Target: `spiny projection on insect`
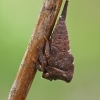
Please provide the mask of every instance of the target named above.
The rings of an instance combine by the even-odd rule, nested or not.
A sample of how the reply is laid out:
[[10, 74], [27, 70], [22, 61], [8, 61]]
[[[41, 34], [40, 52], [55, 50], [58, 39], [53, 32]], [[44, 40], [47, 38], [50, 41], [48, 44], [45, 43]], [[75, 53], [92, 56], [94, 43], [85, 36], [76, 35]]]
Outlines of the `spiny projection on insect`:
[[65, 20], [66, 20], [66, 16], [68, 3], [68, 0], [66, 0], [62, 13], [53, 32], [51, 36], [52, 37], [48, 39], [50, 40], [48, 40], [45, 35], [44, 37], [46, 41], [45, 48], [45, 50], [40, 48], [39, 49], [39, 60], [40, 61], [36, 62], [36, 67], [38, 70], [43, 72], [42, 75], [42, 77], [51, 81], [52, 80], [58, 80], [56, 79], [62, 80], [66, 82], [70, 82], [73, 76], [74, 70], [74, 63], [73, 65], [74, 58], [70, 51], [68, 36], [68, 33]]

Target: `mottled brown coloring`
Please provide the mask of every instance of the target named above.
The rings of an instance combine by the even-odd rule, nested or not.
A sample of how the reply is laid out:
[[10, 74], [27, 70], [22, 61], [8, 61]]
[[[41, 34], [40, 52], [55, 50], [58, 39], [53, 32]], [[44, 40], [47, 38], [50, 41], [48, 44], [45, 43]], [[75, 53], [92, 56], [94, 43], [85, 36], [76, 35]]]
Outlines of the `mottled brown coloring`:
[[45, 35], [44, 37], [46, 41], [45, 48], [46, 49], [40, 48], [39, 49], [39, 62], [36, 62], [36, 66], [38, 70], [43, 72], [42, 77], [49, 80], [55, 80], [59, 79], [67, 82], [70, 82], [73, 76], [74, 71], [74, 67], [73, 62], [74, 58], [70, 51], [68, 36], [68, 33], [65, 20], [66, 19], [66, 15], [67, 9], [68, 1], [66, 0], [62, 13], [52, 34], [49, 40], [48, 41]]

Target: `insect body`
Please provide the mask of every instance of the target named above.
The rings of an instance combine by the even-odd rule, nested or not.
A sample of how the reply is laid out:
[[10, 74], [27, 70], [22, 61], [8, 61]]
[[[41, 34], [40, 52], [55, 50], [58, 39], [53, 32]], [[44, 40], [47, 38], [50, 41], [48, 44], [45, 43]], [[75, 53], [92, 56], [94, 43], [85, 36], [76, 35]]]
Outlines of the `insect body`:
[[39, 62], [41, 66], [40, 67], [37, 63], [37, 69], [43, 72], [42, 77], [47, 79], [50, 80], [55, 80], [59, 79], [67, 82], [70, 82], [73, 76], [74, 68], [73, 62], [74, 58], [71, 53], [70, 50], [68, 36], [68, 34], [65, 21], [66, 16], [67, 4], [68, 6], [68, 1], [66, 0], [61, 16], [59, 19], [57, 24], [55, 28], [53, 33], [52, 34], [50, 39], [48, 41], [46, 37], [43, 37], [46, 39], [46, 43], [44, 52], [40, 48], [39, 57]]

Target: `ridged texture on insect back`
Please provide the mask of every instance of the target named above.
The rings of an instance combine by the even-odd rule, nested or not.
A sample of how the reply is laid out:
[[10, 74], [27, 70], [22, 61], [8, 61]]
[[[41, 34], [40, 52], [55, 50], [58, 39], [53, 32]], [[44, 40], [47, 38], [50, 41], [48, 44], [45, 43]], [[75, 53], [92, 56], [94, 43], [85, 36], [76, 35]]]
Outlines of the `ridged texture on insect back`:
[[68, 1], [66, 0], [62, 13], [58, 21], [56, 26], [52, 35], [52, 46], [53, 46], [59, 49], [60, 51], [65, 52], [69, 52], [69, 48], [70, 50], [69, 46], [68, 33], [65, 20], [66, 20], [66, 15], [67, 11]]
[[66, 19], [66, 15], [67, 9], [68, 1], [66, 0], [61, 16], [58, 21], [56, 26], [55, 27], [54, 32], [53, 32], [51, 37], [48, 41], [45, 37], [46, 40], [45, 51], [43, 55], [43, 50], [41, 50], [39, 58], [42, 58], [38, 60], [41, 62], [41, 68], [37, 67], [41, 71], [43, 71], [42, 77], [47, 79], [50, 80], [55, 80], [59, 79], [67, 82], [70, 82], [73, 76], [74, 69], [74, 65], [73, 62], [74, 58], [70, 51], [68, 50], [70, 49], [69, 46], [68, 34], [65, 20]]

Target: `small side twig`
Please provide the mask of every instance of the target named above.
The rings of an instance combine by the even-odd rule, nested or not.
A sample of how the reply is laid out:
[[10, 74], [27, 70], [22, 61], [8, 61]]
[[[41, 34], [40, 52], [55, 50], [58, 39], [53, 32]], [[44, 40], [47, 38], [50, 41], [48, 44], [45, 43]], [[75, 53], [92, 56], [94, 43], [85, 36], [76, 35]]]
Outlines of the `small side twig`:
[[32, 59], [35, 58], [36, 61], [38, 57], [38, 52], [39, 52], [37, 47], [41, 47], [44, 46], [45, 42], [44, 37], [44, 35], [48, 38], [50, 35], [54, 26], [57, 16], [61, 6], [63, 0], [44, 0], [43, 7], [42, 5], [42, 10], [41, 10], [39, 18], [33, 33], [27, 48], [26, 52], [22, 61], [18, 72], [16, 77], [9, 94], [8, 100], [25, 100], [31, 85], [34, 78], [37, 70], [36, 71], [35, 64]]

